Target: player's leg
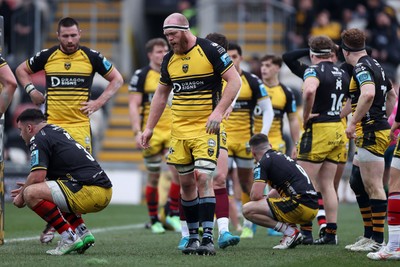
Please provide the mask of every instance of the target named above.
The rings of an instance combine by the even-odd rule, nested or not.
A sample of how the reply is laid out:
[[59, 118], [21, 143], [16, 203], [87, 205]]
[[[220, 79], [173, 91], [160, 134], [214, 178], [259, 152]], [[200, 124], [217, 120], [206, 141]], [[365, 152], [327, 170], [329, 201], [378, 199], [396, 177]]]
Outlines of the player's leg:
[[324, 235], [315, 241], [314, 244], [337, 244], [336, 235], [337, 227], [337, 223], [338, 201], [337, 194], [334, 185], [334, 180], [337, 167], [337, 164], [331, 162], [325, 161], [322, 165], [318, 175], [318, 186], [322, 194], [325, 206], [326, 212], [326, 227]]
[[61, 237], [61, 240], [56, 248], [51, 250], [48, 250], [47, 253], [53, 255], [63, 255], [79, 249], [83, 246], [83, 242], [76, 233], [72, 230], [72, 226], [64, 219], [58, 206], [54, 202], [52, 194], [56, 195], [60, 198], [64, 198], [65, 205], [67, 206], [65, 198], [63, 196], [61, 189], [57, 183], [51, 180], [50, 182], [34, 184], [25, 188], [24, 193], [24, 199], [28, 207], [30, 208], [44, 220], [53, 227], [54, 227]]
[[384, 222], [386, 217], [387, 201], [385, 192], [383, 186], [384, 159], [375, 155], [363, 148], [358, 148], [358, 155], [360, 171], [365, 190], [369, 197], [371, 210], [372, 232], [372, 238], [362, 246], [352, 247], [351, 251], [378, 251], [382, 246], [384, 242]]
[[368, 253], [367, 257], [374, 260], [400, 260], [400, 177], [400, 152], [397, 146], [394, 156], [392, 160], [390, 173], [389, 186], [388, 211], [388, 240], [387, 245], [377, 252], [372, 252]]
[[180, 190], [179, 177], [178, 173], [174, 167], [169, 165], [170, 169], [169, 167], [171, 174], [171, 182], [167, 200], [166, 205], [168, 205], [166, 214], [166, 224], [170, 226], [175, 232], [181, 232], [181, 224], [179, 216], [179, 206]]
[[217, 165], [216, 174], [213, 178], [213, 186], [216, 200], [215, 213], [217, 221], [219, 235], [218, 236], [218, 244], [220, 248], [224, 248], [238, 244], [241, 237], [232, 235], [229, 230], [229, 200], [227, 188], [226, 181], [228, 170], [228, 153], [226, 149], [220, 149], [220, 153], [217, 161]]

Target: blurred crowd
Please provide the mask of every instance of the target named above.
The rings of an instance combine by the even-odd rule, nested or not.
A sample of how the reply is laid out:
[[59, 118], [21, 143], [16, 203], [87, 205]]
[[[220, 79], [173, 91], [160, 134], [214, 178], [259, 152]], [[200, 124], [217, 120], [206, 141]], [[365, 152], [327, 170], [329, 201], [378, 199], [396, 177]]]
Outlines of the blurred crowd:
[[396, 14], [396, 10], [384, 0], [337, 0], [333, 1], [319, 0], [282, 0], [296, 9], [294, 17], [295, 29], [287, 34], [287, 50], [291, 50], [297, 48], [308, 47], [307, 41], [310, 36], [325, 34], [339, 45], [340, 35], [343, 30], [350, 28], [355, 28], [364, 29], [367, 35], [367, 45], [372, 48], [372, 57], [378, 60], [383, 66], [387, 74], [392, 81], [398, 83], [396, 79], [396, 72], [397, 68], [400, 63], [400, 49], [399, 36], [400, 32], [399, 23]]

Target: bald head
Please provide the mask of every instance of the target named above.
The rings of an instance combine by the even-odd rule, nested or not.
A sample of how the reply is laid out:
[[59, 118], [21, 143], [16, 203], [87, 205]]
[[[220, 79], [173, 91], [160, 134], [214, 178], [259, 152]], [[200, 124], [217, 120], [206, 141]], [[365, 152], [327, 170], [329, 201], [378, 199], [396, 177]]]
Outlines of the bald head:
[[171, 25], [176, 26], [184, 27], [185, 28], [189, 28], [189, 23], [186, 17], [183, 15], [179, 13], [174, 13], [170, 15], [164, 20], [164, 22], [163, 26], [165, 30], [165, 28]]

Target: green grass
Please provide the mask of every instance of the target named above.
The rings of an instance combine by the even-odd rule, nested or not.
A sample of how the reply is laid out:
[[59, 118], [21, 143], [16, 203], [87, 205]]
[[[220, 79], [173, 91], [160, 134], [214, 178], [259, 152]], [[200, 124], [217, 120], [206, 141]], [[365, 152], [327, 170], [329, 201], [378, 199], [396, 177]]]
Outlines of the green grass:
[[[176, 248], [181, 235], [170, 231], [162, 235], [152, 235], [150, 230], [144, 229], [144, 222], [148, 221], [145, 206], [111, 205], [102, 212], [95, 214], [88, 214], [84, 216], [87, 226], [94, 231], [96, 239], [96, 245], [88, 250], [84, 255], [73, 254], [62, 256], [54, 256], [46, 255], [45, 251], [56, 246], [56, 241], [47, 245], [41, 245], [38, 237], [45, 223], [28, 208], [18, 209], [7, 203], [6, 208], [6, 244], [0, 247], [0, 266], [77, 266], [175, 266], [201, 267], [214, 266], [281, 266], [289, 267], [338, 266], [342, 267], [353, 266], [399, 266], [399, 262], [375, 262], [368, 259], [365, 253], [348, 252], [344, 249], [345, 245], [353, 242], [362, 233], [361, 218], [355, 204], [341, 204], [339, 215], [338, 232], [339, 246], [298, 246], [294, 249], [281, 251], [276, 251], [271, 248], [279, 242], [280, 237], [268, 237], [265, 228], [258, 227], [254, 239], [241, 240], [238, 246], [228, 248], [224, 250], [218, 249], [215, 257], [183, 255]], [[317, 234], [317, 227], [315, 227], [315, 237]], [[104, 227], [110, 229], [105, 231]]]

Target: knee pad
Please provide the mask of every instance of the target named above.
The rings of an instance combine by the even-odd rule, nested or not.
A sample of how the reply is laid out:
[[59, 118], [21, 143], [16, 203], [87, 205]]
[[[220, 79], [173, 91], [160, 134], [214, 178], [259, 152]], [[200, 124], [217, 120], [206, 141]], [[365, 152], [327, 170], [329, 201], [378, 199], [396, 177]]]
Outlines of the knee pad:
[[160, 155], [156, 155], [156, 156], [149, 157], [144, 159], [144, 162], [147, 170], [151, 173], [159, 173], [161, 169], [161, 164], [162, 160]]
[[356, 196], [367, 194], [365, 190], [364, 186], [360, 172], [360, 168], [358, 166], [354, 165], [353, 164], [349, 184], [350, 182], [350, 186], [354, 192]]

